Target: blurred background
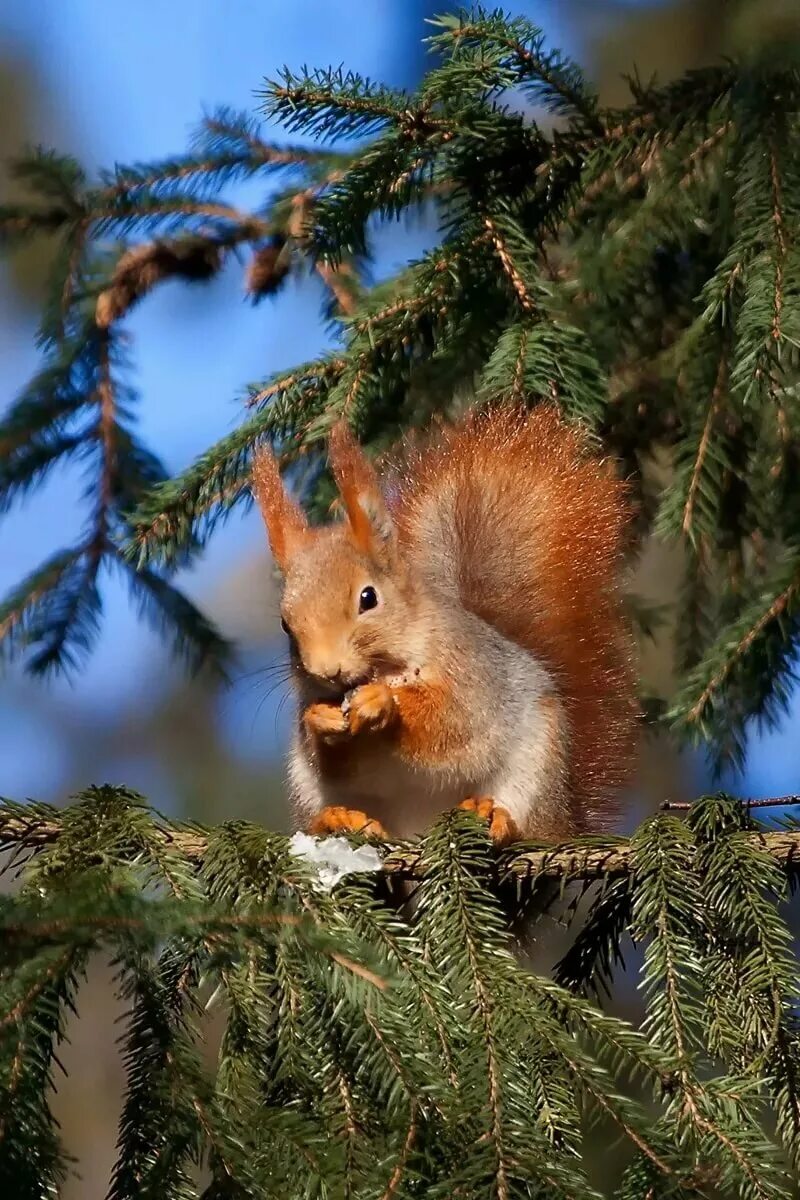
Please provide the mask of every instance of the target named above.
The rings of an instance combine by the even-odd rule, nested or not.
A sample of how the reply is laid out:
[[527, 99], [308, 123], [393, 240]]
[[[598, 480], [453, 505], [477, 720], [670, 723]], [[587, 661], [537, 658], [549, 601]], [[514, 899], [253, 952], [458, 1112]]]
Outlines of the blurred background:
[[[140, 622], [116, 579], [104, 579], [105, 616], [101, 644], [87, 667], [76, 678], [35, 685], [13, 669], [0, 683], [0, 794], [59, 802], [89, 783], [123, 783], [138, 789], [166, 814], [212, 821], [247, 816], [279, 828], [288, 825], [281, 771], [292, 707], [285, 688], [272, 692], [264, 668], [284, 653], [265, 538], [257, 514], [221, 526], [204, 558], [180, 583], [241, 647], [232, 685], [224, 690], [184, 678]], [[297, 0], [290, 6], [267, 0], [170, 0], [169, 4], [48, 0], [25, 4], [0, 0], [0, 198], [8, 198], [2, 162], [29, 143], [42, 143], [75, 155], [91, 170], [179, 154], [202, 114], [219, 104], [254, 111], [256, 89], [283, 65], [344, 66], [396, 86], [413, 87], [425, 68], [424, 19], [458, 5], [414, 0]], [[333, 337], [321, 316], [322, 294], [313, 280], [292, 282], [276, 301], [253, 307], [244, 302], [241, 268], [234, 261], [206, 288], [160, 287], [128, 320], [143, 437], [176, 473], [239, 420], [242, 385], [318, 354]], [[736, 52], [737, 46], [782, 29], [800, 34], [797, 0], [517, 0], [505, 6], [543, 26], [549, 42], [579, 59], [609, 103], [624, 102], [623, 72], [665, 78]], [[96, 1049], [113, 1043], [108, 979], [93, 979], [64, 1061], [78, 1067], [56, 1101], [68, 1145], [79, 1161], [83, 1181], [66, 1195], [103, 1196], [112, 1158], [122, 1073], [115, 1056]], [[81, 475], [58, 471], [46, 488], [0, 523], [0, 591], [4, 592], [67, 538], [64, 528], [82, 521]], [[47, 250], [33, 247], [0, 266], [0, 406], [13, 397], [38, 366], [34, 337]], [[795, 707], [779, 733], [752, 738], [746, 771], [722, 782], [743, 797], [794, 792], [800, 758]], [[625, 823], [631, 823], [666, 798], [684, 799], [710, 784], [704, 763], [650, 741]], [[435, 241], [435, 229], [414, 221], [379, 232], [375, 276], [392, 273]], [[677, 574], [669, 554], [651, 547], [640, 568], [637, 591], [659, 602], [668, 598]], [[668, 687], [669, 656], [657, 645], [643, 656], [649, 683]]]

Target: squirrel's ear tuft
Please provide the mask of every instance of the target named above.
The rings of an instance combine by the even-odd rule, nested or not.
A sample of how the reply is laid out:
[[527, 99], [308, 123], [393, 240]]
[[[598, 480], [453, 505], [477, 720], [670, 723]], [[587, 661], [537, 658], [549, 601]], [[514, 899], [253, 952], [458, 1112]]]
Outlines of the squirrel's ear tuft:
[[277, 461], [268, 446], [260, 445], [254, 452], [253, 459], [251, 489], [259, 507], [266, 526], [272, 554], [280, 570], [285, 570], [287, 562], [307, 532], [307, 522], [302, 509], [287, 493], [281, 479]]
[[392, 559], [395, 543], [395, 531], [375, 472], [344, 421], [340, 420], [332, 431], [329, 442], [329, 459], [334, 477], [344, 505], [355, 542], [363, 552], [380, 561], [387, 562]]

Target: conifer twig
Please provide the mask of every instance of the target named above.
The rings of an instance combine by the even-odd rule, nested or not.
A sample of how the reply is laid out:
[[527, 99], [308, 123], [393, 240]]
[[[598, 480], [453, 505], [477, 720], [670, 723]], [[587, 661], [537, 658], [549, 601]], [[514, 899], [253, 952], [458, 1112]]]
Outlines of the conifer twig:
[[773, 210], [772, 218], [775, 246], [773, 312], [771, 333], [774, 341], [779, 342], [783, 336], [781, 323], [783, 303], [784, 269], [787, 253], [784, 219], [781, 176], [777, 163], [774, 143], [770, 140], [769, 147], [769, 168]]
[[[333, 294], [342, 313], [346, 316], [352, 315], [356, 307], [355, 298], [342, 281], [347, 277], [353, 278], [352, 268], [346, 263], [336, 265], [317, 259], [314, 263], [314, 268], [324, 284]], [[307, 226], [314, 199], [320, 188], [301, 191], [292, 200], [292, 215], [289, 222], [288, 230], [291, 237], [300, 245], [305, 245], [308, 240]], [[324, 186], [336, 178], [335, 173], [326, 179]]]
[[[800, 795], [793, 794], [779, 797], [755, 799], [742, 799], [741, 803], [743, 808], [747, 810], [754, 809], [762, 809], [800, 805]], [[689, 802], [679, 802], [665, 801], [661, 806], [662, 811], [691, 811], [696, 805]]]
[[773, 620], [781, 616], [794, 597], [800, 585], [800, 579], [795, 578], [770, 604], [732, 649], [726, 655], [722, 664], [709, 681], [687, 714], [685, 719], [689, 723], [696, 722], [701, 716], [707, 704], [719, 690], [733, 670], [736, 664], [754, 643], [763, 629]]
[[706, 419], [693, 467], [682, 520], [682, 530], [685, 536], [692, 537], [694, 509], [702, 472], [711, 439], [713, 427], [719, 411], [721, 397], [725, 386], [727, 375], [727, 360], [724, 352], [720, 360]]
[[519, 300], [520, 305], [524, 311], [531, 312], [534, 308], [534, 302], [500, 232], [492, 218], [487, 215], [483, 219], [484, 225], [494, 247], [503, 269], [511, 282]]

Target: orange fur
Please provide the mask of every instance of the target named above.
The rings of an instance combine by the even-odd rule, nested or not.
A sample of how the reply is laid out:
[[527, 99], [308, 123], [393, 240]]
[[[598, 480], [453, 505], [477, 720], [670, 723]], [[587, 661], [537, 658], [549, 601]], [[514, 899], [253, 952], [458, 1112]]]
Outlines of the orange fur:
[[361, 833], [369, 837], [385, 839], [387, 834], [380, 822], [369, 817], [363, 811], [350, 809], [340, 806], [329, 806], [322, 809], [310, 824], [309, 832], [313, 834], [324, 835], [331, 833], [352, 832]]
[[397, 718], [398, 712], [392, 692], [384, 681], [376, 681], [361, 686], [355, 690], [349, 702], [348, 713], [349, 726], [352, 733], [356, 734], [364, 730], [379, 731], [390, 727]]
[[284, 490], [277, 462], [271, 450], [265, 446], [261, 446], [254, 453], [251, 477], [253, 494], [261, 511], [267, 530], [273, 555], [279, 567], [283, 569], [291, 554], [295, 552], [307, 534], [307, 523], [303, 511], [288, 495]]
[[520, 833], [507, 811], [501, 807], [496, 805], [491, 797], [470, 797], [461, 802], [458, 807], [463, 810], [473, 812], [478, 818], [487, 822], [491, 839], [497, 846], [505, 846], [519, 839]]
[[329, 461], [348, 519], [354, 543], [362, 553], [380, 560], [384, 555], [384, 544], [391, 536], [391, 527], [377, 475], [344, 421], [339, 421], [332, 431], [329, 442]]
[[396, 730], [399, 747], [409, 761], [422, 765], [446, 761], [458, 755], [460, 747], [469, 735], [469, 729], [464, 727], [454, 707], [450, 689], [445, 682], [427, 681], [423, 684], [411, 683], [398, 690], [395, 700], [400, 718]]
[[554, 408], [542, 404], [529, 412], [503, 409], [470, 415], [462, 424], [445, 431], [438, 442], [403, 464], [393, 510], [402, 552], [412, 563], [425, 558], [427, 529], [441, 507], [451, 508], [457, 530], [458, 578], [462, 605], [546, 663], [569, 715], [570, 736], [568, 790], [573, 802], [573, 828], [587, 827], [608, 818], [610, 800], [628, 779], [636, 716], [631, 647], [617, 584], [629, 517], [625, 485], [615, 477], [609, 463], [589, 453], [577, 429], [564, 423]]

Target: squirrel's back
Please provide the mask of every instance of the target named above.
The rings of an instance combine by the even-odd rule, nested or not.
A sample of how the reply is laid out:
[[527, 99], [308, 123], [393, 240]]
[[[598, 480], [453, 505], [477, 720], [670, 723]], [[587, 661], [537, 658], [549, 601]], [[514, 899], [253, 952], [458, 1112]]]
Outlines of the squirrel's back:
[[617, 478], [610, 463], [589, 452], [583, 437], [547, 404], [528, 410], [497, 408], [471, 415], [423, 451], [413, 452], [403, 465], [392, 507], [406, 557], [447, 604], [457, 602], [538, 658], [548, 669], [566, 709], [569, 725], [569, 790], [574, 803], [574, 825], [594, 828], [608, 820], [613, 800], [630, 775], [636, 717], [635, 688], [630, 639], [619, 586], [629, 513], [625, 484]]

